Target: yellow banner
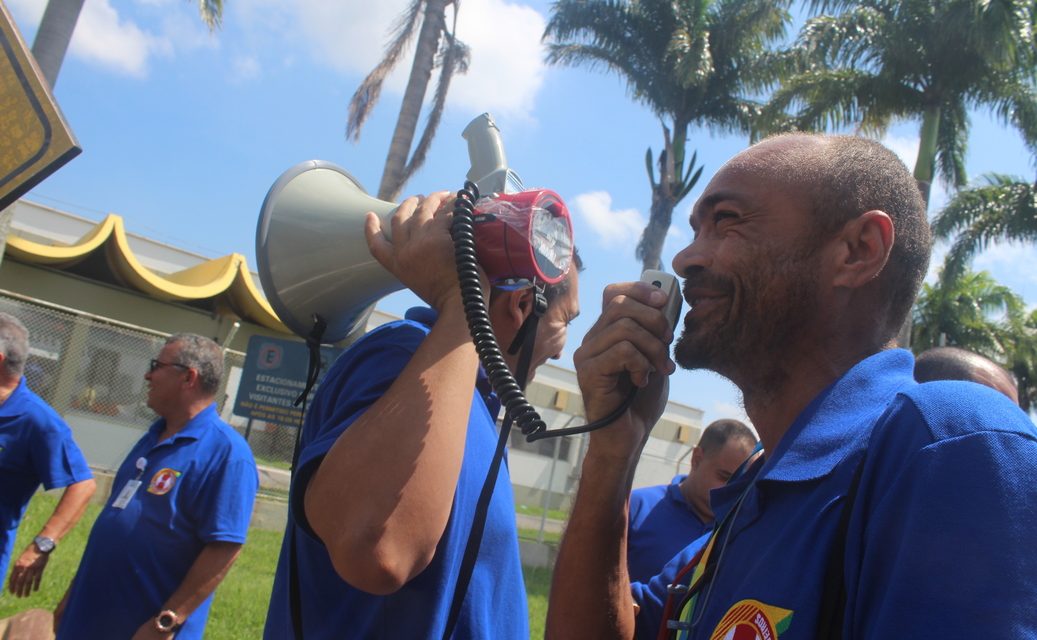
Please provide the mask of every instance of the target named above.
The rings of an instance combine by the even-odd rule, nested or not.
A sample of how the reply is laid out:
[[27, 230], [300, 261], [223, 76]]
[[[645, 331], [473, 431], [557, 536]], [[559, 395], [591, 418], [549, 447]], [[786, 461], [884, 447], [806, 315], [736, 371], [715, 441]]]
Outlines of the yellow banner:
[[81, 149], [63, 118], [46, 82], [43, 78], [4, 4], [0, 1], [0, 210], [5, 208], [61, 166], [80, 153]]

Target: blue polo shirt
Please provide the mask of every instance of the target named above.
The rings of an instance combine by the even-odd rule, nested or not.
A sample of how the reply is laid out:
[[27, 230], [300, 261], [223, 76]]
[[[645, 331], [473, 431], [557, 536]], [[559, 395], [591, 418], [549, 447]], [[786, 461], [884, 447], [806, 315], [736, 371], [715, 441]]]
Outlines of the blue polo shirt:
[[[293, 481], [289, 522], [275, 580], [265, 630], [267, 640], [284, 640], [294, 638], [289, 598], [291, 550], [295, 548], [301, 597], [301, 617], [305, 640], [362, 638], [366, 639], [441, 638], [480, 491], [496, 447], [497, 435], [494, 419], [499, 405], [482, 378], [473, 394], [464, 454], [451, 514], [430, 566], [396, 592], [383, 597], [360, 591], [342, 580], [332, 566], [328, 552], [306, 522], [302, 504], [308, 482], [333, 443], [364, 411], [387, 391], [426, 336], [435, 317], [431, 309], [411, 309], [404, 320], [381, 326], [358, 341], [336, 360], [318, 390], [304, 424], [299, 465]], [[528, 616], [518, 545], [514, 502], [506, 463], [500, 469], [490, 503], [483, 540], [454, 635], [455, 639], [529, 639]]]
[[0, 584], [6, 585], [5, 577], [19, 523], [32, 496], [41, 484], [48, 490], [63, 487], [92, 478], [92, 474], [65, 421], [45, 402], [29, 389], [23, 377], [16, 388], [0, 407]]
[[[133, 448], [114, 477], [111, 497], [94, 524], [70, 593], [57, 638], [70, 640], [130, 638], [141, 625], [161, 611], [166, 600], [175, 592], [205, 545], [214, 542], [244, 543], [258, 484], [258, 472], [246, 441], [218, 417], [215, 405], [209, 406], [169, 439], [158, 441], [166, 421], [159, 419]], [[176, 637], [180, 640], [201, 638], [212, 599], [211, 595], [186, 620]], [[113, 506], [126, 483], [139, 478], [141, 485], [123, 509]]]
[[[904, 350], [881, 351], [859, 363], [808, 405], [766, 460], [759, 460], [746, 475], [711, 494], [718, 522], [731, 513], [730, 536], [722, 531], [713, 552], [720, 555], [714, 579], [701, 591], [692, 619], [697, 623], [685, 637], [772, 637], [787, 640], [815, 638], [823, 579], [847, 492], [858, 465], [864, 465], [857, 495], [852, 507], [843, 555], [847, 594], [842, 635], [848, 638], [1037, 638], [1037, 557], [1031, 542], [1037, 526], [1037, 434], [1029, 419], [1001, 393], [969, 382], [914, 383], [912, 356]], [[637, 622], [639, 638], [654, 638], [659, 628], [666, 584], [680, 565], [679, 559], [666, 567], [666, 574], [632, 586], [642, 610]], [[684, 551], [686, 562], [702, 541]]]
[[645, 582], [658, 573], [663, 566], [692, 541], [700, 537], [711, 529], [712, 521], [706, 523], [700, 519], [681, 491], [680, 484], [687, 476], [678, 474], [669, 485], [660, 485], [640, 488], [631, 492], [629, 514], [627, 550], [628, 571], [632, 582]]

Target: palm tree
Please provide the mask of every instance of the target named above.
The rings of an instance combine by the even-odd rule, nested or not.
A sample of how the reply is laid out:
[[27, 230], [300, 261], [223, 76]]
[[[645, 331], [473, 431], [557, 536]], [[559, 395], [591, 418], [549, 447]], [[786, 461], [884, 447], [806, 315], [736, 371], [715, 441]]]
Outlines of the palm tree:
[[[645, 158], [652, 195], [650, 219], [635, 252], [645, 268], [661, 268], [661, 251], [676, 205], [688, 194], [701, 175], [702, 166], [695, 170], [696, 155], [686, 159], [685, 148], [689, 128], [706, 126], [715, 131], [750, 133], [761, 105], [749, 97], [775, 79], [772, 67], [767, 67], [767, 45], [783, 37], [789, 20], [787, 0], [558, 0], [543, 36], [549, 47], [548, 63], [606, 69], [624, 78], [632, 98], [648, 107], [661, 121], [664, 142], [656, 163], [650, 147]], [[660, 176], [656, 182], [653, 164], [658, 166]]]
[[1007, 367], [1016, 378], [1020, 406], [1027, 414], [1037, 401], [1037, 310], [1033, 310], [1029, 315], [1012, 320], [1009, 333], [1005, 336], [1008, 349]]
[[840, 12], [813, 18], [806, 23], [793, 50], [801, 69], [773, 95], [767, 115], [783, 114], [791, 105], [801, 107], [791, 120], [797, 128], [815, 130], [852, 125], [865, 132], [883, 131], [893, 119], [920, 119], [920, 145], [914, 171], [927, 201], [935, 170], [949, 184], [960, 187], [967, 183], [964, 160], [970, 124], [968, 110], [977, 107], [991, 107], [1002, 121], [1019, 127], [1030, 142], [1037, 139], [1037, 98], [1034, 91], [1037, 50], [1034, 28], [1037, 12], [1033, 0], [812, 0], [813, 12]]
[[956, 346], [974, 351], [1003, 362], [1011, 349], [1009, 336], [1024, 313], [1025, 305], [1023, 300], [1008, 288], [999, 284], [986, 272], [964, 271], [958, 278], [941, 279], [934, 285], [924, 284], [914, 307], [913, 335], [911, 345], [916, 353], [938, 346]]
[[[53, 88], [85, 0], [49, 0], [45, 9], [32, 46], [32, 52], [49, 86]], [[198, 0], [199, 10], [201, 16], [212, 32], [219, 27], [222, 20], [223, 0]]]
[[[468, 47], [456, 38], [456, 21], [460, 0], [412, 0], [408, 10], [399, 17], [383, 58], [364, 80], [351, 98], [346, 133], [347, 139], [358, 140], [364, 124], [380, 95], [384, 80], [393, 70], [416, 33], [418, 37], [411, 69], [378, 191], [378, 198], [395, 202], [404, 185], [424, 162], [444, 110], [448, 89], [453, 76], [467, 72], [470, 55]], [[425, 128], [412, 155], [411, 148], [432, 70], [438, 65], [440, 72], [434, 97]], [[453, 26], [447, 29], [446, 12], [447, 6], [454, 6]]]
[[936, 238], [944, 240], [954, 238], [953, 244], [945, 260], [942, 278], [955, 278], [966, 268], [973, 255], [982, 250], [992, 241], [1007, 240], [1037, 242], [1037, 184], [1001, 174], [990, 174], [985, 177], [986, 185], [960, 191], [936, 217], [932, 224], [933, 233]]

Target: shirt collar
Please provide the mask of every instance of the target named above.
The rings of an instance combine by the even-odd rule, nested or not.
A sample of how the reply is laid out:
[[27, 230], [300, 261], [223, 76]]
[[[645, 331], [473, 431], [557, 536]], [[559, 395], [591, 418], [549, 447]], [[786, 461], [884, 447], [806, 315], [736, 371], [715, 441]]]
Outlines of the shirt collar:
[[690, 509], [690, 506], [685, 499], [680, 487], [680, 483], [688, 476], [682, 474], [683, 475], [676, 475], [666, 489], [666, 494], [669, 499], [685, 507]]
[[[212, 403], [188, 421], [183, 428], [173, 435], [168, 441], [173, 442], [182, 439], [200, 439], [207, 429], [209, 421], [216, 417], [216, 404]], [[153, 435], [157, 441], [166, 425], [165, 417], [155, 421], [149, 429], [149, 433]]]
[[0, 406], [0, 415], [10, 416], [20, 414], [20, 406], [22, 403], [22, 398], [28, 390], [25, 378], [23, 376], [17, 385], [3, 402]]
[[900, 349], [881, 351], [861, 361], [816, 397], [799, 415], [779, 442], [774, 452], [770, 453], [760, 472], [760, 479], [774, 481], [807, 481], [825, 476], [846, 457], [855, 444], [870, 435], [870, 428], [884, 411], [897, 393], [908, 386], [916, 384], [913, 379], [913, 357], [910, 352]]

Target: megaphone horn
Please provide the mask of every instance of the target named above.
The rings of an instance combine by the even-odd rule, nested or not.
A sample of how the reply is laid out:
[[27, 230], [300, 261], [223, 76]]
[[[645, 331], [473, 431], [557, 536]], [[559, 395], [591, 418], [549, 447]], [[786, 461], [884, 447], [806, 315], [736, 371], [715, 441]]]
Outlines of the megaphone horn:
[[298, 336], [310, 336], [317, 315], [328, 324], [319, 342], [333, 344], [362, 329], [375, 304], [383, 297], [404, 287], [370, 255], [363, 230], [366, 211], [373, 211], [381, 218], [383, 229], [390, 229], [390, 217], [398, 205], [369, 196], [355, 178], [342, 168], [325, 161], [311, 160], [296, 165], [282, 174], [272, 186], [263, 202], [256, 235], [256, 255], [261, 284], [269, 302], [283, 323]]

